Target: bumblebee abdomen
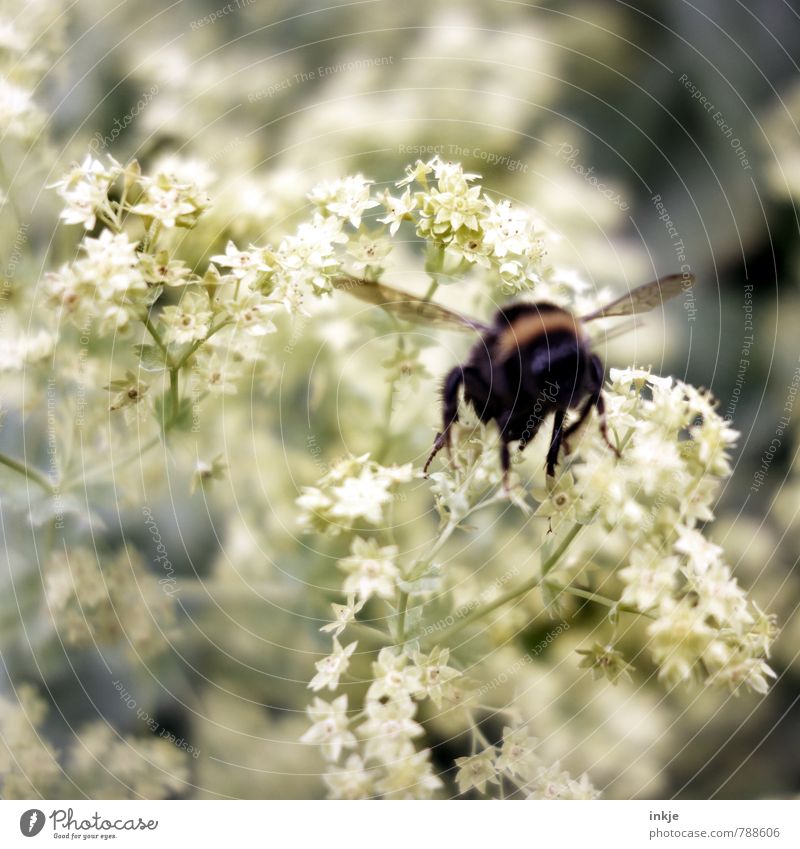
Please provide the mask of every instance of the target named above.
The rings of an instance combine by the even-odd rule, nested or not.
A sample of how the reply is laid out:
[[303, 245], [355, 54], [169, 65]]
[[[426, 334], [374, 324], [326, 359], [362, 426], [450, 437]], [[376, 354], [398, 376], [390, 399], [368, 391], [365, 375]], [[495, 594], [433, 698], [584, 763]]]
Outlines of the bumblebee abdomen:
[[494, 357], [499, 363], [526, 348], [550, 348], [568, 336], [575, 346], [581, 337], [578, 320], [568, 311], [550, 304], [518, 304], [502, 309], [495, 317], [496, 336], [494, 342]]

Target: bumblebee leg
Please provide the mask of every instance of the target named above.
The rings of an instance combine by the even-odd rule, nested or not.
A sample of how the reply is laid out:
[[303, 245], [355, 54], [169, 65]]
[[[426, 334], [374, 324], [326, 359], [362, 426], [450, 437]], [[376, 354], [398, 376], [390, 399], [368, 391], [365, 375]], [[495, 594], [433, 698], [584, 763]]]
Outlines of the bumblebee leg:
[[551, 477], [555, 477], [555, 467], [558, 461], [558, 455], [564, 434], [563, 425], [565, 415], [564, 411], [559, 409], [555, 413], [550, 446], [547, 456], [546, 465], [547, 475]]
[[608, 435], [607, 425], [605, 413], [605, 406], [602, 393], [598, 393], [595, 403], [598, 411], [600, 430], [604, 440], [608, 446], [619, 459], [622, 456], [618, 448], [612, 444]]
[[536, 436], [541, 426], [543, 419], [537, 419], [532, 422], [532, 426], [528, 427], [524, 432], [518, 443], [518, 449], [520, 453], [531, 443]]
[[562, 444], [566, 455], [570, 454], [571, 450], [568, 441], [574, 433], [576, 433], [583, 424], [592, 410], [596, 405], [596, 397], [593, 395], [588, 398], [579, 412], [578, 417], [570, 426], [565, 429], [562, 438]]
[[511, 417], [511, 412], [506, 412], [496, 418], [496, 423], [499, 431], [501, 467], [503, 476], [503, 488], [506, 495], [510, 491], [509, 482], [509, 477], [511, 462], [509, 444], [510, 440], [507, 431], [509, 421]]
[[503, 471], [503, 488], [505, 493], [508, 494], [510, 490], [509, 484], [510, 462], [510, 452], [508, 442], [501, 436], [500, 454], [502, 473]]
[[585, 403], [581, 409], [576, 420], [565, 429], [563, 436], [564, 440], [570, 438], [582, 425], [590, 413], [593, 407], [597, 406], [597, 402], [596, 397], [592, 396]]
[[451, 456], [451, 438], [450, 429], [453, 423], [458, 421], [458, 397], [459, 389], [464, 380], [462, 366], [455, 366], [447, 375], [444, 382], [442, 391], [443, 401], [443, 424], [441, 433], [437, 433], [432, 450], [423, 468], [423, 473], [427, 476], [428, 469], [433, 459], [442, 448], [446, 448]]

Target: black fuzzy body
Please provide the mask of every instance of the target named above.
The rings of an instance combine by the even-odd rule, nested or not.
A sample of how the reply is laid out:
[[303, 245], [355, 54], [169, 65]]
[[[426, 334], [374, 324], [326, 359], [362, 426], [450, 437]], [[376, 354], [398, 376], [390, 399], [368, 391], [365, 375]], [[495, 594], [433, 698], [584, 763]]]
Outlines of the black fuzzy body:
[[[473, 346], [465, 363], [454, 368], [446, 376], [443, 387], [443, 430], [437, 437], [430, 460], [441, 447], [449, 446], [449, 429], [458, 418], [458, 394], [462, 385], [464, 397], [483, 423], [496, 422], [499, 432], [503, 471], [506, 476], [510, 466], [509, 443], [518, 442], [523, 449], [535, 436], [547, 416], [554, 414], [553, 428], [546, 466], [549, 475], [554, 475], [560, 446], [584, 421], [594, 406], [601, 415], [601, 430], [606, 437], [602, 392], [604, 370], [601, 361], [592, 351], [576, 319], [569, 312], [549, 303], [523, 303], [509, 305], [496, 312], [491, 326]], [[566, 414], [569, 409], [579, 409], [578, 418], [567, 428], [563, 427]]]

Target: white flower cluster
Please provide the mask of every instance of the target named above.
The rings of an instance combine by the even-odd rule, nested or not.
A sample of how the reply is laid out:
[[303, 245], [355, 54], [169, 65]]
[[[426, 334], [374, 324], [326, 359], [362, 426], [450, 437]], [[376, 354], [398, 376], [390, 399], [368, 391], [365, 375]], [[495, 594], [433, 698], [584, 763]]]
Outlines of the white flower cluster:
[[[90, 798], [108, 797], [111, 792], [115, 798], [165, 798], [184, 789], [189, 776], [185, 754], [169, 742], [149, 734], [145, 738], [121, 737], [104, 719], [91, 723], [75, 731], [75, 736], [65, 752], [59, 753], [46, 741], [41, 728], [46, 718], [47, 708], [45, 701], [27, 684], [16, 689], [16, 701], [0, 696], [0, 795], [5, 799], [64, 798], [77, 791]], [[107, 783], [107, 770], [115, 777], [113, 788]], [[97, 769], [101, 763], [107, 769]]]
[[197, 183], [185, 182], [173, 173], [163, 171], [158, 173], [153, 177], [140, 177], [139, 182], [140, 196], [130, 211], [144, 219], [148, 227], [155, 223], [164, 228], [171, 229], [178, 227], [189, 228], [194, 226], [198, 218], [209, 205], [209, 199], [205, 192]]
[[[211, 259], [244, 280], [250, 288], [260, 291], [283, 303], [289, 312], [304, 312], [303, 301], [307, 294], [317, 295], [331, 292], [333, 279], [344, 271], [377, 279], [393, 246], [392, 241], [403, 220], [415, 221], [418, 235], [434, 247], [446, 250], [436, 271], [443, 271], [446, 257], [455, 262], [452, 274], [475, 264], [496, 270], [499, 280], [513, 291], [529, 289], [542, 278], [542, 244], [536, 225], [525, 211], [514, 207], [507, 201], [495, 202], [483, 194], [480, 186], [472, 185], [477, 175], [465, 174], [460, 165], [436, 159], [407, 168], [407, 177], [396, 184], [407, 189], [397, 198], [387, 191], [373, 197], [370, 181], [359, 175], [321, 182], [307, 195], [317, 209], [310, 221], [303, 222], [275, 248], [254, 246], [242, 251], [231, 241], [224, 256], [216, 256]], [[388, 226], [389, 238], [380, 230], [371, 232], [365, 228], [365, 214], [381, 205], [387, 213], [376, 220]], [[412, 193], [409, 183], [419, 182], [420, 188]]]
[[[124, 167], [110, 157], [107, 167], [89, 154], [81, 165], [76, 165], [64, 178], [53, 185], [66, 204], [61, 216], [68, 224], [82, 224], [87, 231], [93, 229], [99, 220], [105, 227], [97, 238], [85, 237], [81, 244], [83, 255], [77, 260], [46, 276], [46, 290], [52, 305], [61, 309], [77, 326], [84, 326], [87, 319], [97, 317], [102, 334], [126, 330], [132, 321], [141, 320], [161, 294], [163, 286], [180, 286], [201, 282], [181, 262], [170, 257], [168, 251], [155, 249], [159, 232], [178, 227], [191, 227], [208, 205], [208, 199], [198, 186], [181, 182], [164, 172], [152, 178], [142, 175], [135, 161]], [[125, 228], [131, 215], [145, 230], [144, 238], [132, 238]], [[111, 199], [111, 188], [120, 185], [120, 200]]]
[[[497, 492], [503, 481], [503, 474], [498, 458], [498, 445], [496, 431], [480, 423], [471, 408], [462, 408], [459, 413], [459, 423], [452, 426], [452, 461], [446, 470], [431, 473], [429, 477], [433, 482], [432, 489], [437, 509], [443, 520], [457, 523], [464, 519], [488, 497]], [[511, 471], [507, 498], [525, 514], [531, 511], [516, 474]]]
[[174, 631], [175, 615], [173, 601], [154, 581], [148, 580], [140, 558], [131, 551], [124, 551], [101, 562], [93, 551], [87, 548], [73, 548], [68, 552], [55, 552], [45, 567], [45, 594], [49, 610], [61, 640], [74, 647], [98, 646], [125, 647], [135, 658], [152, 657], [166, 649]]
[[465, 793], [473, 788], [482, 793], [487, 793], [487, 784], [499, 784], [504, 780], [508, 781], [530, 799], [570, 799], [575, 800], [594, 799], [599, 796], [585, 773], [576, 781], [557, 763], [548, 766], [543, 763], [537, 752], [538, 740], [532, 736], [524, 726], [504, 728], [502, 744], [498, 747], [489, 745], [474, 755], [456, 759], [458, 770], [456, 778], [460, 792]]
[[77, 325], [83, 325], [88, 318], [98, 316], [100, 332], [106, 333], [125, 329], [149, 306], [152, 296], [139, 264], [136, 242], [131, 242], [125, 233], [114, 234], [109, 230], [103, 230], [98, 238], [87, 238], [82, 242], [83, 256], [71, 264], [65, 265], [57, 272], [50, 272], [46, 277], [47, 291], [53, 305], [63, 308], [67, 316]]
[[318, 214], [309, 222], [302, 222], [294, 234], [286, 236], [276, 249], [251, 245], [247, 251], [240, 251], [233, 242], [229, 242], [225, 254], [213, 258], [221, 267], [228, 268], [250, 290], [261, 292], [282, 303], [289, 313], [304, 313], [303, 300], [307, 294], [317, 295], [331, 291], [331, 280], [339, 272], [340, 264], [336, 254], [336, 245], [348, 239], [342, 232], [342, 221], [335, 217], [326, 218]]
[[366, 211], [379, 205], [378, 201], [372, 198], [370, 188], [372, 181], [366, 180], [360, 175], [355, 175], [318, 184], [309, 194], [309, 198], [323, 212], [348, 222], [351, 226], [357, 229], [361, 226], [363, 216]]
[[[363, 710], [354, 721], [347, 715], [348, 699], [344, 694], [329, 703], [317, 697], [307, 711], [313, 725], [301, 738], [303, 742], [320, 746], [331, 767], [325, 778], [332, 797], [349, 799], [376, 796], [392, 799], [405, 798], [429, 798], [443, 783], [432, 771], [429, 750], [417, 750], [414, 741], [423, 735], [423, 728], [416, 720], [417, 704], [428, 697], [437, 707], [456, 696], [454, 681], [461, 673], [448, 665], [449, 651], [435, 647], [428, 655], [417, 651], [409, 655], [399, 649], [385, 647], [373, 664], [373, 678], [365, 696]], [[352, 643], [343, 650], [334, 636], [334, 653], [317, 664], [318, 674], [309, 686], [316, 691], [326, 685], [332, 690], [338, 687], [340, 675], [346, 670], [356, 645]], [[336, 765], [345, 750], [353, 750], [343, 767]]]
[[91, 155], [87, 155], [81, 165], [75, 164], [63, 178], [48, 187], [56, 189], [58, 194], [65, 201], [65, 207], [59, 216], [68, 224], [81, 224], [87, 230], [92, 230], [95, 226], [98, 215], [107, 220], [113, 219], [116, 212], [109, 197], [110, 190], [123, 172], [122, 166], [109, 155], [110, 166], [106, 167]]
[[64, 25], [63, 9], [52, 3], [29, 3], [22, 6], [4, 1], [0, 6], [0, 133], [6, 139], [20, 139], [27, 142], [34, 140], [40, 132], [47, 116], [34, 101], [34, 95], [39, 84], [63, 49], [62, 36]]
[[369, 453], [356, 457], [349, 457], [334, 463], [330, 470], [319, 480], [317, 487], [304, 487], [297, 504], [301, 511], [299, 522], [306, 529], [336, 535], [353, 529], [360, 521], [374, 527], [384, 522], [384, 509], [394, 498], [398, 486], [411, 481], [414, 475], [411, 464], [399, 466], [383, 466], [369, 459]]
[[[427, 162], [417, 161], [416, 165], [407, 167], [406, 177], [397, 183], [398, 187], [409, 186], [399, 199], [386, 192], [381, 200], [388, 213], [378, 220], [389, 224], [391, 233], [395, 234], [402, 220], [413, 220], [419, 237], [444, 247], [446, 254], [457, 262], [453, 273], [473, 265], [496, 269], [507, 291], [527, 291], [542, 280], [543, 243], [537, 227], [528, 213], [506, 201], [495, 202], [483, 193], [480, 186], [472, 184], [480, 177], [464, 172], [461, 165], [435, 157]], [[412, 193], [410, 186], [418, 183], [419, 189]]]
[[[45, 289], [50, 304], [83, 330], [94, 320], [101, 335], [129, 331], [137, 324], [153, 337], [154, 344], [136, 346], [141, 370], [152, 373], [171, 371], [173, 386], [177, 386], [177, 373], [188, 370], [187, 386], [195, 398], [234, 392], [246, 365], [262, 361], [259, 339], [277, 330], [272, 318], [281, 305], [262, 292], [256, 284], [271, 269], [259, 252], [239, 252], [230, 244], [225, 254], [213, 256], [204, 274], [196, 274], [176, 255], [174, 230], [193, 226], [209, 205], [202, 183], [191, 179], [196, 169], [182, 167], [179, 159], [169, 161], [152, 177], [142, 174], [135, 160], [124, 167], [111, 158], [107, 167], [90, 156], [55, 185], [67, 204], [61, 216], [69, 223], [80, 223], [88, 230], [100, 223], [104, 226], [97, 237], [83, 236], [79, 258], [47, 276]], [[145, 383], [135, 374], [131, 379], [111, 381], [116, 392], [133, 388], [134, 395], [112, 401], [112, 409], [124, 409], [126, 421], [141, 419], [152, 407], [141, 403]], [[156, 398], [156, 410], [169, 412], [159, 420], [168, 428], [181, 417], [180, 399], [171, 399], [168, 405]], [[177, 291], [166, 306], [159, 303], [166, 287]], [[230, 273], [222, 276], [214, 262], [230, 268]]]
[[557, 528], [565, 521], [600, 522], [610, 536], [609, 543], [623, 546], [628, 562], [618, 573], [623, 585], [619, 602], [654, 618], [648, 630], [650, 651], [664, 681], [672, 686], [699, 677], [707, 683], [725, 685], [736, 691], [742, 684], [763, 694], [773, 673], [765, 661], [776, 633], [773, 619], [751, 604], [724, 562], [722, 549], [707, 540], [697, 525], [713, 518], [713, 506], [721, 479], [730, 473], [729, 450], [739, 436], [717, 412], [710, 396], [673, 378], [659, 378], [643, 370], [611, 370], [606, 396], [610, 435], [623, 454], [618, 461], [591, 426], [578, 454], [536, 513], [548, 517]]
[[0, 372], [11, 372], [20, 371], [28, 364], [33, 364], [41, 362], [50, 356], [54, 350], [56, 339], [50, 332], [40, 330], [34, 333], [22, 333], [15, 337], [7, 335], [0, 339]]
[[[105, 166], [91, 155], [87, 155], [82, 164], [74, 166], [62, 179], [51, 185], [66, 203], [60, 217], [68, 224], [81, 224], [87, 230], [93, 229], [98, 219], [115, 229], [121, 228], [124, 214], [129, 213], [140, 217], [148, 228], [155, 222], [162, 228], [192, 227], [209, 204], [209, 199], [203, 189], [195, 183], [185, 182], [173, 173], [162, 171], [149, 178], [141, 174], [138, 164], [134, 161], [124, 167], [108, 154], [109, 165]], [[121, 182], [121, 200], [115, 200], [110, 197], [111, 189]]]

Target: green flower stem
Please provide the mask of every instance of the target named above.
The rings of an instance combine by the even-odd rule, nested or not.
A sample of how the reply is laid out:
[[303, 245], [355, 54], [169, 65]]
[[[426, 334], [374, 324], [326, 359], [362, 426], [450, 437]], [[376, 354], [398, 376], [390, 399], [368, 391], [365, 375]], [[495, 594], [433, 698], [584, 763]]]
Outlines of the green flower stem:
[[160, 234], [161, 228], [161, 222], [156, 219], [154, 219], [143, 240], [142, 249], [142, 253], [148, 253], [152, 251]]
[[353, 631], [358, 634], [374, 639], [385, 645], [394, 645], [395, 641], [391, 635], [373, 627], [357, 621], [350, 621], [347, 626], [347, 631]]
[[115, 217], [118, 227], [118, 232], [121, 232], [123, 225], [123, 216], [125, 212], [128, 191], [129, 189], [129, 183], [126, 176], [123, 180], [123, 186], [120, 200], [116, 206]]
[[470, 711], [469, 715], [471, 726], [471, 733], [473, 738], [472, 747], [472, 753], [473, 755], [477, 753], [477, 744], [481, 745], [485, 748], [492, 748], [493, 746], [485, 735], [480, 729], [477, 721], [472, 713]]
[[104, 476], [108, 473], [112, 473], [117, 470], [140, 458], [156, 446], [162, 443], [162, 434], [166, 433], [172, 423], [168, 421], [164, 427], [163, 431], [156, 436], [152, 438], [141, 447], [131, 452], [120, 460], [116, 462], [107, 463], [101, 466], [94, 467], [78, 478], [66, 481], [63, 485], [62, 489], [67, 490], [72, 488], [79, 484], [84, 484], [93, 477]]
[[[181, 582], [178, 597], [194, 604], [210, 604], [218, 607], [220, 602], [244, 604], [249, 603], [256, 605], [263, 604], [264, 598], [275, 596], [276, 588], [268, 584], [251, 586], [239, 585], [232, 586], [221, 581], [202, 582], [188, 578]], [[394, 645], [394, 640], [390, 635], [374, 627], [351, 619], [346, 626], [347, 633], [351, 631], [366, 638], [370, 638], [384, 645]]]
[[121, 225], [113, 215], [113, 212], [109, 215], [101, 209], [97, 209], [97, 217], [111, 230], [118, 235], [121, 231]]
[[494, 611], [510, 602], [522, 597], [538, 586], [544, 578], [558, 562], [579, 533], [583, 525], [575, 523], [559, 546], [542, 565], [541, 574], [534, 577], [524, 583], [519, 587], [506, 592], [490, 603], [477, 608], [461, 620], [436, 634], [437, 642], [445, 642], [451, 637], [465, 628], [485, 618]]
[[174, 368], [169, 371], [170, 379], [169, 391], [170, 407], [170, 411], [169, 416], [165, 425], [165, 431], [167, 422], [172, 422], [178, 417], [180, 403], [179, 384], [179, 368]]
[[434, 278], [431, 283], [424, 296], [423, 295], [423, 300], [427, 302], [431, 300], [435, 294], [439, 286], [439, 282]]
[[[433, 559], [444, 546], [452, 535], [469, 516], [489, 506], [506, 500], [505, 495], [490, 497], [478, 503], [471, 508], [458, 520], [452, 519], [447, 522], [436, 541], [423, 560], [428, 565], [432, 563]], [[406, 616], [409, 598], [408, 594], [398, 589], [398, 600], [397, 604], [398, 618], [397, 638], [398, 644], [404, 643], [406, 638], [405, 629]], [[411, 571], [415, 571], [424, 562], [420, 560], [414, 563]]]
[[620, 611], [627, 612], [633, 614], [645, 616], [652, 619], [657, 618], [652, 614], [641, 610], [629, 605], [624, 605], [609, 598], [578, 587], [568, 586], [562, 590], [575, 596], [599, 603], [610, 608], [615, 608]]
[[406, 615], [409, 598], [409, 594], [407, 592], [400, 590], [398, 600], [398, 614], [397, 637], [398, 644], [402, 645], [405, 641], [405, 629]]
[[442, 548], [456, 529], [458, 529], [465, 520], [479, 511], [495, 504], [507, 501], [506, 495], [497, 495], [486, 499], [476, 504], [467, 511], [464, 516], [457, 520], [450, 519], [443, 529], [436, 542], [426, 557], [426, 561], [430, 562]]
[[166, 343], [163, 340], [152, 321], [148, 312], [143, 316], [142, 321], [145, 327], [148, 331], [156, 344], [164, 354], [166, 359], [166, 364], [168, 368], [172, 368], [171, 360]]
[[428, 300], [432, 297], [439, 285], [439, 279], [438, 275], [443, 272], [445, 257], [445, 245], [440, 242], [429, 243], [428, 256], [425, 265], [425, 269], [430, 277], [432, 282], [430, 287], [423, 300]]
[[[93, 468], [78, 478], [65, 482], [62, 488], [65, 490], [84, 483], [92, 478], [112, 472], [138, 459], [156, 446], [162, 443], [163, 438], [174, 426], [179, 408], [179, 371], [195, 351], [205, 340], [194, 343], [191, 349], [175, 364], [169, 369], [170, 379], [170, 385], [167, 391], [169, 398], [169, 416], [163, 424], [161, 432], [138, 449], [125, 456], [122, 460]], [[207, 333], [206, 339], [224, 327], [229, 323], [225, 321]]]
[[226, 319], [210, 329], [206, 336], [202, 339], [194, 342], [184, 356], [173, 366], [173, 370], [177, 371], [183, 367], [202, 344], [203, 344], [215, 334], [231, 323]]
[[178, 369], [171, 369], [170, 374], [170, 386], [167, 392], [169, 399], [169, 416], [164, 422], [160, 433], [149, 440], [142, 446], [126, 455], [123, 459], [116, 462], [107, 463], [89, 470], [78, 478], [64, 482], [62, 487], [65, 491], [79, 484], [84, 484], [92, 478], [113, 472], [140, 458], [156, 446], [162, 443], [163, 439], [176, 422], [179, 405], [179, 384]]
[[[393, 402], [397, 384], [397, 375], [396, 370], [389, 383], [387, 395], [384, 407], [384, 428], [381, 443], [375, 454], [375, 461], [382, 463], [391, 444], [391, 423], [393, 408]], [[403, 351], [405, 346], [403, 337], [399, 330], [399, 326], [394, 317], [389, 314], [398, 333], [397, 352], [398, 354]]]
[[29, 466], [23, 462], [15, 459], [0, 452], [0, 464], [15, 471], [41, 487], [47, 492], [52, 494], [55, 490], [53, 482], [42, 472]]

